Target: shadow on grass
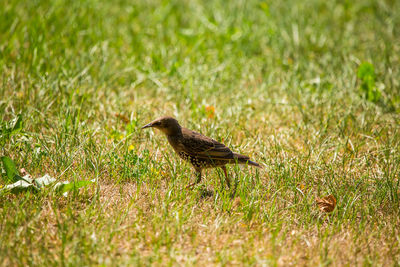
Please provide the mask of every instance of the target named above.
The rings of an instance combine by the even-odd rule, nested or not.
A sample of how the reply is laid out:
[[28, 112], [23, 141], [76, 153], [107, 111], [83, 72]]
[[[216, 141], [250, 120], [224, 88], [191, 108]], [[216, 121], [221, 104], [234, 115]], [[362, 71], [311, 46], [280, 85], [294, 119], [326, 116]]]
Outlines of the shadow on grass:
[[194, 190], [196, 190], [197, 198], [202, 199], [206, 199], [212, 197], [214, 197], [214, 191], [207, 189], [205, 185], [200, 185]]

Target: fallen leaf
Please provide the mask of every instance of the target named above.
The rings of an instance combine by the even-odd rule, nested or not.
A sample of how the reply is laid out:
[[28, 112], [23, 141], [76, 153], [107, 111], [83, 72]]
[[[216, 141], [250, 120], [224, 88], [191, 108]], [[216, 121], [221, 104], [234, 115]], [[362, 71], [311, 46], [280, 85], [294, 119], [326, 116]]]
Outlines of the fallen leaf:
[[302, 191], [304, 191], [306, 188], [304, 184], [298, 183], [297, 183], [296, 187]]
[[[16, 194], [21, 192], [25, 192], [30, 190], [34, 192], [39, 192], [39, 191], [51, 186], [56, 192], [61, 193], [65, 196], [67, 196], [69, 191], [72, 191], [88, 185], [95, 182], [95, 179], [87, 181], [85, 180], [73, 182], [63, 181], [65, 182], [57, 182], [56, 184], [56, 179], [47, 174], [41, 177], [32, 180], [31, 175], [27, 174], [22, 177], [18, 176], [20, 180], [12, 184], [7, 185], [3, 187], [0, 187], [0, 195], [4, 193], [10, 192]], [[27, 172], [21, 170], [22, 173]]]
[[29, 175], [30, 177], [30, 174], [23, 168], [21, 168], [20, 171], [21, 176], [24, 176]]
[[130, 121], [127, 116], [124, 115], [119, 113], [115, 113], [115, 117], [116, 117], [121, 120], [125, 123], [126, 123], [126, 124], [130, 122]]
[[235, 208], [239, 207], [241, 204], [241, 198], [240, 197], [236, 197], [233, 202], [232, 206]]
[[1, 190], [0, 193], [6, 192], [10, 192], [14, 194], [21, 193], [19, 192], [24, 192], [30, 190], [38, 191], [39, 189], [34, 186], [33, 184], [28, 182], [24, 180], [20, 180], [16, 182], [15, 183], [4, 186]]
[[206, 113], [208, 118], [213, 118], [215, 114], [215, 107], [213, 106], [207, 106], [205, 107]]
[[37, 187], [39, 188], [43, 188], [57, 181], [56, 180], [56, 179], [47, 174], [45, 174], [45, 175], [39, 178], [34, 179], [34, 181]]
[[336, 198], [332, 195], [330, 195], [325, 197], [318, 199], [320, 198], [316, 198], [316, 203], [321, 211], [326, 212], [331, 212], [335, 209], [336, 205]]

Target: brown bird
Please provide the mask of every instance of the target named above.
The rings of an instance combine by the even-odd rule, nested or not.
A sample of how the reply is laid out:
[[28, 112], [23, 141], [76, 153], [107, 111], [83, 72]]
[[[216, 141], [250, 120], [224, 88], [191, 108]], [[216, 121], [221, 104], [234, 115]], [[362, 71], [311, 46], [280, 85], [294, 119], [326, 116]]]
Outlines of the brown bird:
[[200, 182], [203, 168], [221, 167], [224, 172], [226, 181], [230, 188], [230, 180], [228, 177], [225, 165], [233, 163], [246, 164], [258, 167], [262, 167], [258, 163], [251, 161], [248, 156], [238, 154], [233, 152], [227, 147], [225, 145], [199, 133], [180, 126], [180, 125], [176, 119], [167, 116], [159, 118], [148, 124], [142, 127], [142, 129], [152, 127], [161, 130], [167, 137], [170, 144], [178, 155], [183, 159], [190, 162], [198, 175], [196, 181], [188, 186], [188, 188]]

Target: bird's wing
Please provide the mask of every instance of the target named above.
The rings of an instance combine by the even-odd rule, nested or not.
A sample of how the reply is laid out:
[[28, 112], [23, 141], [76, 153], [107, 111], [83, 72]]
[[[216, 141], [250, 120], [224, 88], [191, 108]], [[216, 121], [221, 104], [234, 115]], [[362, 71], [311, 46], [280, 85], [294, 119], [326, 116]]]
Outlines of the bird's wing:
[[222, 160], [226, 160], [233, 159], [233, 152], [227, 147], [223, 144], [201, 134], [187, 129], [183, 129], [182, 133], [184, 136], [182, 143], [183, 143], [183, 150], [191, 156], [195, 156], [199, 158], [215, 159]]

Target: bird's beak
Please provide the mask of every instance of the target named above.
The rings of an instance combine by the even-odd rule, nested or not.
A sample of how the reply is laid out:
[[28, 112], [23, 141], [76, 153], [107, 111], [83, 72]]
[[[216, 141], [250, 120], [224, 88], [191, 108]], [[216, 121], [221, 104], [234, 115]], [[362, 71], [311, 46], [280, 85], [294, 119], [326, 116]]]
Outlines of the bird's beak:
[[152, 125], [154, 124], [150, 123], [146, 125], [141, 128], [142, 129], [148, 128], [154, 126]]

